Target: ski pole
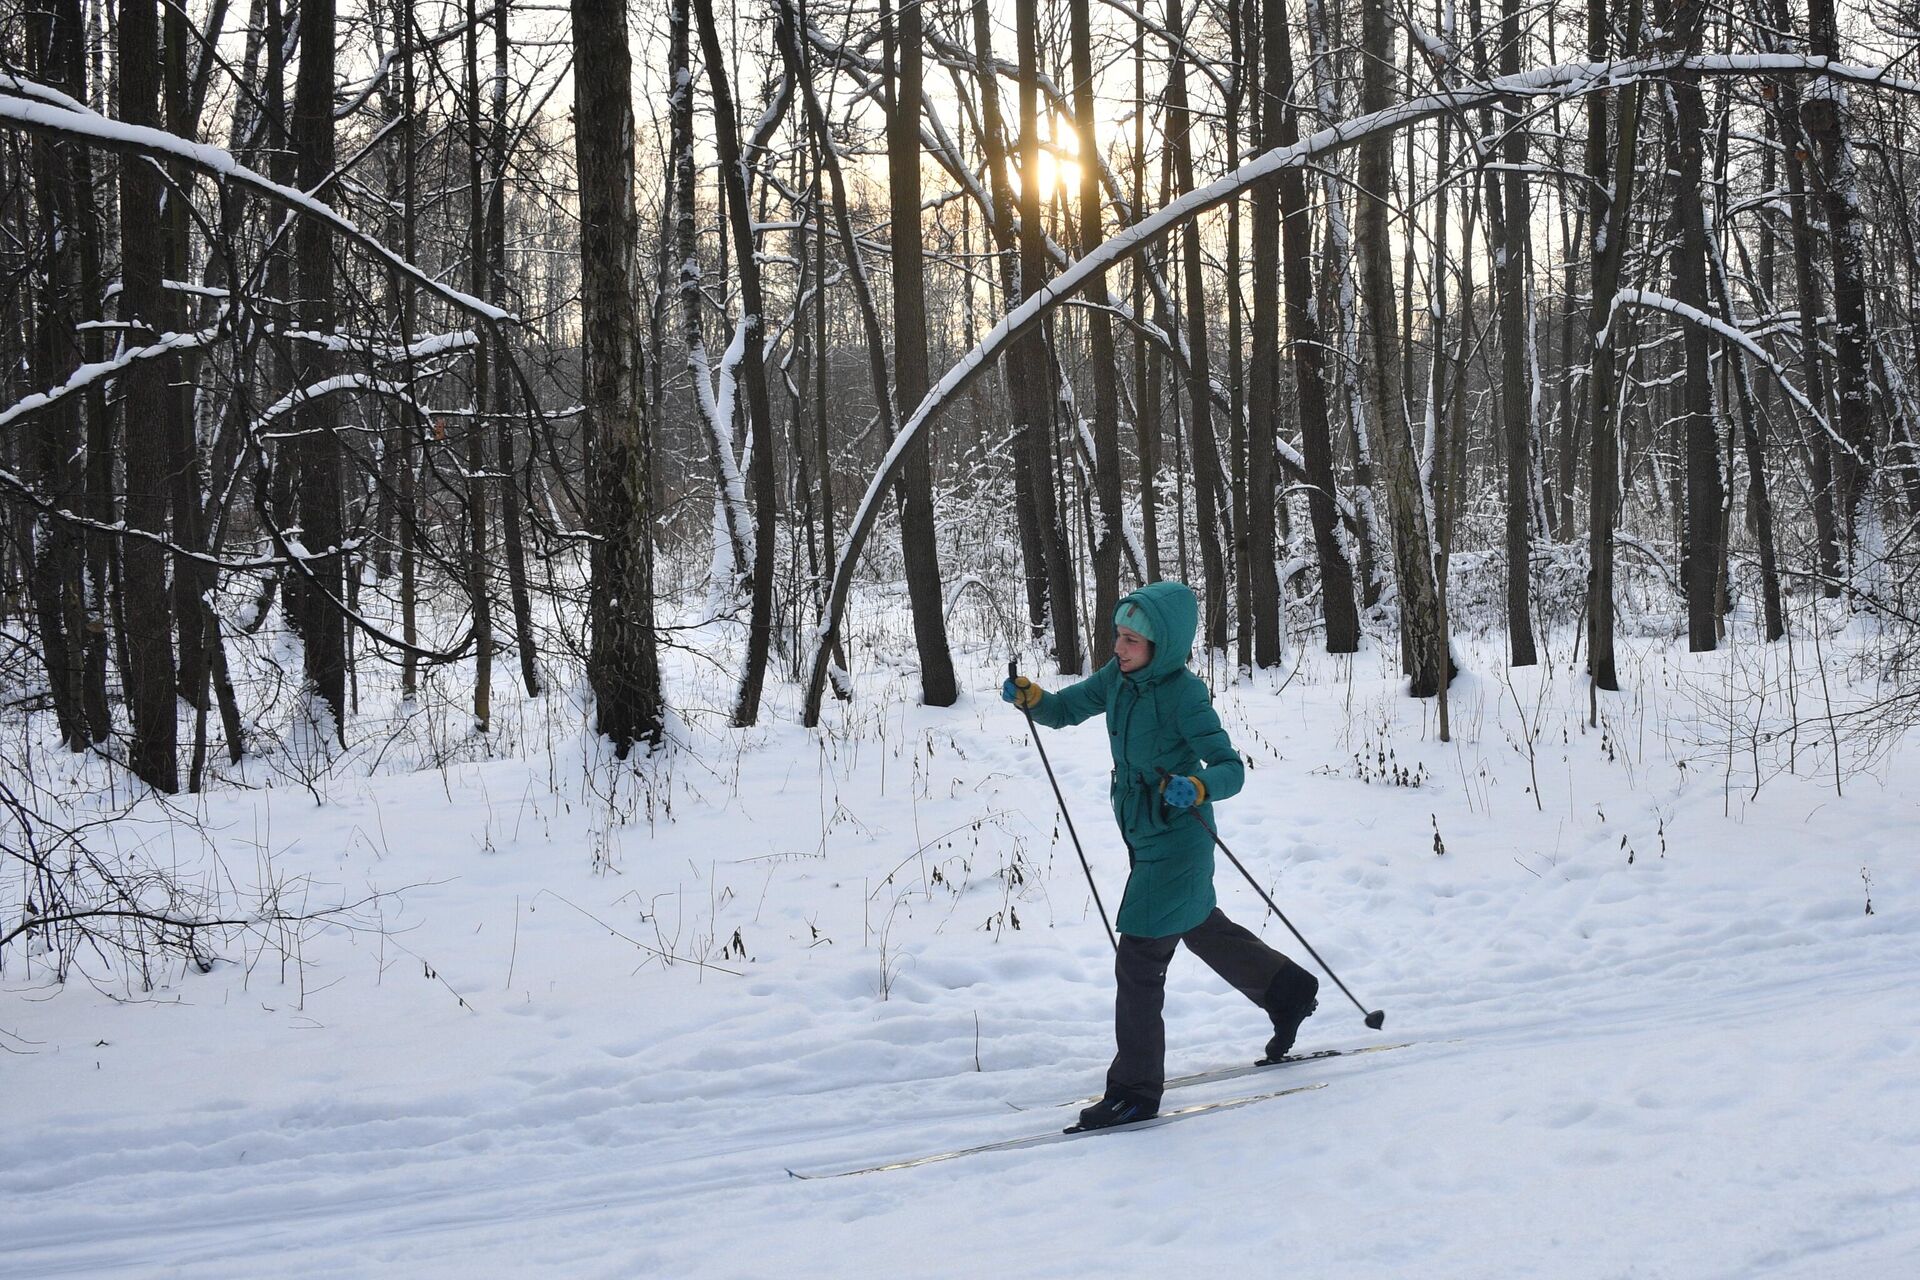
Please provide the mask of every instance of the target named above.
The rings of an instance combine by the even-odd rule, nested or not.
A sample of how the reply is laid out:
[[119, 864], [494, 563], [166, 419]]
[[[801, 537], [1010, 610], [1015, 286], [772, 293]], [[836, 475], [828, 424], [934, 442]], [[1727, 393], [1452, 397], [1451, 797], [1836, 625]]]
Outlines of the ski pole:
[[[1061, 790], [1046, 754], [1029, 708], [1020, 706], [1056, 797], [1057, 804], [1074, 844], [1095, 902], [1114, 948], [1117, 953], [1117, 940], [1101, 899], [1087, 860], [1065, 804]], [[1008, 665], [1009, 679], [1018, 679], [1017, 659], [1010, 659]]]
[[[1339, 978], [1321, 956], [1290, 922], [1282, 911], [1227, 845], [1222, 841], [1213, 827], [1197, 809], [1191, 807], [1186, 810], [1209, 834], [1214, 842], [1248, 881], [1263, 900], [1327, 974], [1364, 1015], [1365, 1024], [1371, 1029], [1380, 1030], [1384, 1024], [1384, 1010], [1368, 1011]], [[1170, 776], [1164, 768], [1159, 771], [1163, 786]]]

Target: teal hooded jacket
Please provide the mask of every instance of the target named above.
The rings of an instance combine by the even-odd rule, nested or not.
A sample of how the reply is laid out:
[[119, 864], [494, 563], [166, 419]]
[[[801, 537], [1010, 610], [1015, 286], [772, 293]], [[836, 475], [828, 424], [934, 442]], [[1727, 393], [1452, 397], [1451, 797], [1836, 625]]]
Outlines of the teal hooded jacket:
[[1200, 778], [1208, 799], [1197, 811], [1212, 826], [1212, 802], [1238, 794], [1244, 782], [1244, 765], [1213, 707], [1204, 680], [1186, 668], [1198, 622], [1198, 605], [1192, 590], [1179, 582], [1158, 582], [1136, 590], [1122, 600], [1145, 611], [1154, 641], [1154, 654], [1144, 669], [1128, 674], [1112, 659], [1086, 679], [1043, 697], [1030, 713], [1036, 722], [1057, 729], [1105, 714], [1113, 765], [1110, 795], [1114, 815], [1129, 850], [1132, 868], [1117, 920], [1120, 932], [1141, 937], [1166, 937], [1196, 928], [1215, 908], [1213, 838], [1196, 820], [1162, 801], [1160, 771]]

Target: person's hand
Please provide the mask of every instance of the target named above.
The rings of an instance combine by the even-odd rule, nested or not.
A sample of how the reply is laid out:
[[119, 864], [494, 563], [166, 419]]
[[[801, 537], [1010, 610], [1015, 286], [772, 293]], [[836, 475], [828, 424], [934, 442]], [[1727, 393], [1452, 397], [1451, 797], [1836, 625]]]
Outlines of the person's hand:
[[1195, 776], [1171, 776], [1164, 780], [1162, 786], [1162, 797], [1168, 805], [1175, 808], [1192, 808], [1206, 801], [1206, 789], [1204, 783]]
[[1038, 704], [1044, 691], [1039, 686], [1024, 676], [1014, 676], [1003, 682], [1001, 693], [1003, 701], [1013, 704], [1024, 710], [1029, 710]]

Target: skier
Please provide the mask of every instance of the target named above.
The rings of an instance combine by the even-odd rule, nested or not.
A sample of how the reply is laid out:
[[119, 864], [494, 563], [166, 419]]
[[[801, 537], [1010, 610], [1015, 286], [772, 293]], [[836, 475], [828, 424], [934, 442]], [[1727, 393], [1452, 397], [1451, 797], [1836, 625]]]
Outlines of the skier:
[[1021, 675], [1006, 680], [1001, 696], [1052, 729], [1105, 714], [1113, 763], [1109, 796], [1132, 867], [1118, 916], [1115, 1023], [1116, 1048], [1102, 1100], [1080, 1112], [1080, 1127], [1094, 1129], [1146, 1120], [1157, 1114], [1164, 1088], [1165, 1033], [1162, 1014], [1168, 963], [1181, 942], [1213, 970], [1270, 1015], [1273, 1031], [1265, 1056], [1276, 1059], [1292, 1049], [1300, 1024], [1317, 1008], [1318, 979], [1219, 911], [1213, 890], [1213, 835], [1184, 811], [1196, 809], [1211, 824], [1211, 802], [1232, 797], [1243, 786], [1244, 768], [1201, 679], [1186, 667], [1199, 618], [1194, 592], [1183, 583], [1163, 580], [1131, 592], [1116, 607], [1114, 657], [1090, 677], [1051, 694]]

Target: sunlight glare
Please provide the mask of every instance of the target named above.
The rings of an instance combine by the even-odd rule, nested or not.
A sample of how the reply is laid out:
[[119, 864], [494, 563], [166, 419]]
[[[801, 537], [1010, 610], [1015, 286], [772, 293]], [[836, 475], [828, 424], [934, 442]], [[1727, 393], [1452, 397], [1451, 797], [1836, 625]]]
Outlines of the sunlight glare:
[[[1057, 157], [1051, 150], [1044, 149], [1039, 152], [1036, 170], [1039, 192], [1043, 198], [1048, 198], [1057, 191], [1064, 197], [1072, 197], [1077, 195], [1081, 178], [1081, 168], [1077, 160]], [[1016, 167], [1013, 174], [1013, 187], [1019, 190], [1019, 175]]]

